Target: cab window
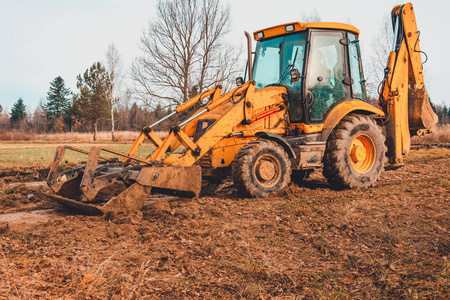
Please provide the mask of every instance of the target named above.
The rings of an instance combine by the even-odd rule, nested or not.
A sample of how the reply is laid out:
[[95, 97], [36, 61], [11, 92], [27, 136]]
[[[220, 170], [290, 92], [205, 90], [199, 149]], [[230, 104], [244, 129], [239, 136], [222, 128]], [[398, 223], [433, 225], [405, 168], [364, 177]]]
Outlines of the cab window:
[[308, 67], [306, 83], [307, 92], [313, 94], [307, 97], [313, 101], [308, 108], [309, 118], [311, 122], [321, 122], [324, 118], [330, 107], [335, 103], [347, 97], [347, 90], [344, 85], [343, 81], [345, 77], [345, 73], [343, 51], [343, 46], [340, 41], [344, 35], [340, 32], [313, 32], [311, 39], [310, 62]]
[[364, 86], [363, 88], [364, 82], [363, 73], [361, 64], [360, 55], [359, 43], [355, 34], [347, 34], [350, 41], [349, 51], [350, 75], [352, 79], [352, 98], [358, 98], [364, 100]]

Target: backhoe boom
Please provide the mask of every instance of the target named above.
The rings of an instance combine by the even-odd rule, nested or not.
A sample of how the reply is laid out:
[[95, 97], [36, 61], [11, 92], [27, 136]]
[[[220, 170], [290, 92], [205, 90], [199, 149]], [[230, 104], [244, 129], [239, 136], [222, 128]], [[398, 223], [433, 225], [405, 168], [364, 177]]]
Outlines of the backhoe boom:
[[385, 70], [385, 78], [382, 84], [379, 100], [379, 104], [387, 115], [386, 128], [386, 143], [388, 147], [388, 154], [389, 160], [392, 165], [401, 165], [403, 161], [402, 155], [408, 153], [410, 148], [410, 134], [419, 134], [424, 130], [431, 131], [438, 120], [437, 116], [432, 110], [424, 83], [423, 68], [421, 59], [419, 42], [420, 32], [418, 31], [413, 7], [411, 3], [406, 3], [408, 4], [395, 6], [392, 12], [392, 17], [394, 25], [394, 36], [393, 47], [388, 59], [387, 66]]

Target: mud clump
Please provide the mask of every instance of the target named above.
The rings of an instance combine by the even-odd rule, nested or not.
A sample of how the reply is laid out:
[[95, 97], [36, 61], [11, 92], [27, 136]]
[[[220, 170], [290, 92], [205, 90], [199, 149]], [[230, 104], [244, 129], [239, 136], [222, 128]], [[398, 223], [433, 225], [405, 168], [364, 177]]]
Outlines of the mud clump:
[[20, 168], [6, 169], [0, 170], [0, 187], [3, 187], [13, 182], [25, 182], [38, 181], [42, 181], [46, 180], [49, 170], [48, 168], [38, 168], [31, 167], [27, 168]]
[[38, 187], [29, 187], [24, 184], [19, 184], [14, 186], [8, 186], [0, 192], [0, 209], [6, 210], [5, 209], [25, 206], [29, 204], [36, 204], [40, 202], [47, 202], [38, 195], [47, 191], [48, 191], [48, 188], [44, 186]]
[[3, 234], [9, 231], [9, 224], [6, 222], [0, 222], [0, 234]]

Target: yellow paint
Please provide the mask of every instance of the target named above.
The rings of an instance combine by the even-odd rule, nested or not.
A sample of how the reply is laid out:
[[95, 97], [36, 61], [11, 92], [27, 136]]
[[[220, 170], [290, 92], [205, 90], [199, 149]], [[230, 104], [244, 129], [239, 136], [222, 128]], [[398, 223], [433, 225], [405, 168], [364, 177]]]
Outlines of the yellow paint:
[[376, 149], [375, 145], [373, 141], [369, 136], [363, 134], [355, 137], [352, 142], [349, 149], [350, 162], [353, 169], [357, 172], [362, 174], [366, 173], [372, 169], [375, 163], [376, 155]]
[[380, 116], [384, 116], [385, 114], [383, 111], [363, 101], [359, 100], [353, 100], [349, 101], [343, 102], [335, 106], [333, 110], [327, 116], [323, 125], [322, 137], [325, 139], [331, 132], [340, 121], [344, 117], [350, 113], [354, 111], [362, 112], [372, 114], [376, 114]]
[[[250, 118], [258, 114], [262, 111], [268, 110], [273, 108], [277, 105], [284, 103], [282, 95], [287, 90], [282, 87], [272, 87], [255, 91], [253, 81], [243, 86], [249, 87], [245, 89], [237, 88], [235, 94], [246, 92], [245, 98], [232, 106], [228, 107], [216, 121], [214, 127], [206, 132], [195, 144], [201, 151], [199, 156], [195, 156], [190, 150], [176, 161], [171, 164], [176, 165], [183, 165], [188, 166], [193, 164], [210, 150], [214, 148], [212, 158], [214, 166], [224, 167], [230, 165], [241, 145], [249, 141], [254, 140], [256, 132], [266, 131], [281, 134], [285, 133], [285, 125], [283, 121], [277, 128], [268, 127], [265, 125], [274, 126], [278, 123], [279, 119], [284, 117], [285, 109], [275, 114], [271, 115], [272, 119], [268, 122], [264, 119], [259, 120], [248, 125], [242, 123], [245, 117], [245, 113], [249, 113], [246, 109], [246, 101], [251, 102], [251, 114]], [[234, 93], [226, 93], [227, 98], [223, 97], [217, 100], [217, 103], [225, 103], [231, 99]], [[235, 134], [242, 134], [243, 136], [238, 146], [235, 138], [224, 138], [224, 137], [237, 135]], [[216, 106], [210, 105], [211, 113], [217, 113], [216, 108], [219, 109], [219, 105]], [[239, 97], [233, 100], [238, 101]], [[217, 147], [220, 142], [221, 147]]]
[[294, 123], [290, 125], [292, 126], [291, 127], [294, 131], [296, 127], [298, 127], [301, 133], [305, 133], [309, 134], [310, 133], [314, 133], [321, 132], [323, 129], [323, 124], [310, 124], [298, 123]]
[[212, 88], [209, 90], [201, 93], [188, 100], [181, 104], [177, 106], [178, 107], [174, 110], [178, 113], [180, 113], [191, 107], [197, 103], [201, 100], [211, 95], [215, 94], [216, 90], [219, 90], [219, 94], [221, 90], [217, 86], [213, 88]]
[[[359, 30], [355, 27], [351, 25], [343, 23], [329, 22], [314, 22], [308, 23], [294, 22], [292, 23], [288, 23], [271, 27], [261, 30], [254, 32], [254, 39], [258, 41], [264, 39], [276, 36], [283, 35], [294, 32], [298, 32], [303, 31], [309, 28], [326, 29], [333, 29], [349, 31], [359, 35]], [[290, 32], [286, 32], [286, 26], [290, 26], [294, 26], [294, 30]], [[258, 33], [263, 32], [264, 36], [263, 38], [258, 38]]]
[[[128, 155], [130, 155], [134, 156], [137, 152], [139, 148], [142, 144], [145, 138], [145, 134], [141, 131], [140, 133], [134, 142], [128, 153]], [[130, 159], [126, 158], [124, 159], [124, 163], [126, 163], [130, 161]]]
[[254, 137], [244, 138], [237, 136], [231, 138], [227, 138], [223, 139], [212, 148], [211, 155], [211, 164], [213, 168], [229, 166], [233, 161], [235, 156], [238, 152], [241, 147], [251, 141], [257, 139]]

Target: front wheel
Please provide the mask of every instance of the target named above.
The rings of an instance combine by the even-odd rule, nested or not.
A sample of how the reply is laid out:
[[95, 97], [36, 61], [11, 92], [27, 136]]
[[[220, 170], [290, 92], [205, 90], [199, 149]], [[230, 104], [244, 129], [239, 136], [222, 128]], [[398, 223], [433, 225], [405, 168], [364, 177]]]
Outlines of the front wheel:
[[254, 141], [242, 147], [236, 155], [232, 165], [232, 172], [234, 184], [238, 192], [247, 196], [254, 197], [264, 197], [287, 186], [290, 180], [291, 172], [290, 161], [284, 149], [276, 144], [269, 141]]
[[348, 115], [341, 120], [329, 137], [323, 161], [323, 174], [327, 179], [330, 184], [337, 188], [365, 188], [374, 186], [384, 168], [385, 154], [386, 153], [385, 138], [374, 120], [367, 116], [363, 115]]

